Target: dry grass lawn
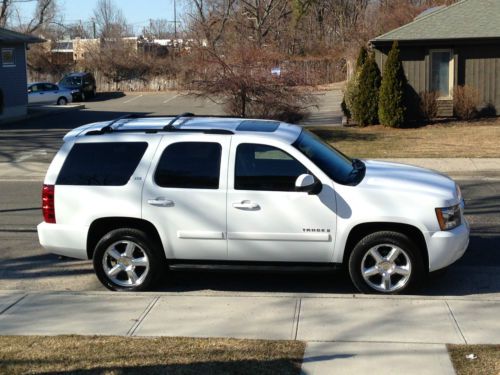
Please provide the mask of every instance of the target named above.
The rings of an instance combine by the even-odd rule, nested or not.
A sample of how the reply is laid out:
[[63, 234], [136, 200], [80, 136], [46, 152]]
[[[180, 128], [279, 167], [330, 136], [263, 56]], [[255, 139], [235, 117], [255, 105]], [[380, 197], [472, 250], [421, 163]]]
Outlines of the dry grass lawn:
[[[448, 345], [448, 350], [457, 375], [500, 375], [500, 345]], [[466, 358], [467, 355], [472, 353], [477, 355], [477, 359], [471, 360]]]
[[353, 127], [314, 127], [310, 129], [348, 156], [362, 158], [397, 158], [472, 157], [485, 158], [500, 157], [500, 117], [491, 119], [484, 119], [469, 123], [453, 122], [429, 125], [420, 128], [404, 129], [394, 129], [381, 126], [371, 126], [363, 128]]
[[218, 339], [172, 338], [165, 337], [153, 338], [140, 338], [105, 336], [0, 336], [0, 374], [30, 374], [53, 373], [76, 374], [187, 374], [299, 374], [305, 347], [305, 343], [298, 341], [278, 341]]

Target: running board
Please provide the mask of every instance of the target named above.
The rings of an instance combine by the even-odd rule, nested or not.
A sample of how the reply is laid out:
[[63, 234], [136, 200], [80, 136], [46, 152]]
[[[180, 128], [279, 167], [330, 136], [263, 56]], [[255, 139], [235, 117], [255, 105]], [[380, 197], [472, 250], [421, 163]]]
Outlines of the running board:
[[300, 263], [278, 262], [215, 262], [205, 263], [189, 261], [185, 262], [178, 260], [169, 264], [170, 270], [175, 271], [195, 270], [202, 271], [227, 271], [231, 272], [235, 271], [248, 272], [331, 272], [341, 269], [342, 265], [335, 263]]

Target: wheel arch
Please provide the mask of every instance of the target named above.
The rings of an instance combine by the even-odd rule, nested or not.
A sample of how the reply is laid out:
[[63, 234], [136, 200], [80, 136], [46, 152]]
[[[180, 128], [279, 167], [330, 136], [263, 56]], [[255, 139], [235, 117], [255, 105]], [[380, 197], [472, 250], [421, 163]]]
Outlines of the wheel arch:
[[349, 257], [355, 246], [365, 236], [375, 232], [386, 231], [392, 231], [401, 233], [407, 235], [410, 239], [414, 241], [422, 255], [423, 262], [426, 268], [429, 269], [429, 259], [428, 250], [424, 235], [421, 230], [416, 227], [409, 224], [386, 222], [372, 222], [366, 223], [359, 224], [352, 228], [348, 236], [344, 250], [342, 263], [346, 265], [349, 259]]
[[104, 218], [99, 218], [92, 222], [89, 228], [87, 239], [87, 255], [88, 259], [92, 259], [95, 248], [100, 239], [107, 233], [113, 230], [123, 228], [132, 228], [141, 230], [150, 236], [150, 239], [156, 243], [160, 251], [159, 255], [165, 258], [164, 248], [159, 234], [155, 226], [147, 220], [127, 217], [108, 217]]

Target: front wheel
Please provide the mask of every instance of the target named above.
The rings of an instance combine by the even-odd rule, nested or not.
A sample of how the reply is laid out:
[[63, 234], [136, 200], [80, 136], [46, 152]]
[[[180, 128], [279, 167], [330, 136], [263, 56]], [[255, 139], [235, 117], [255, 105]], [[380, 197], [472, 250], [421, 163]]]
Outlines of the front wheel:
[[357, 289], [364, 293], [397, 294], [407, 293], [417, 288], [421, 282], [425, 273], [423, 260], [420, 252], [412, 240], [402, 233], [389, 231], [380, 231], [366, 236], [355, 246], [349, 258], [349, 272], [352, 280]]
[[98, 243], [95, 249], [93, 261], [95, 271], [98, 278], [104, 286], [111, 290], [120, 291], [140, 291], [149, 289], [157, 280], [163, 264], [162, 259], [158, 254], [159, 249], [148, 238], [144, 232], [136, 229], [128, 228], [114, 230], [105, 235]]

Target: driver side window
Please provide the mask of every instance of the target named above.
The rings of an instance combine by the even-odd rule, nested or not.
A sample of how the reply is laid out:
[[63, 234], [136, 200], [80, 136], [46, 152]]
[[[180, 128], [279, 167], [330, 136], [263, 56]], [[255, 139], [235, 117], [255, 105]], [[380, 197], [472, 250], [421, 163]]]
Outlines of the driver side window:
[[277, 148], [272, 146], [257, 144], [239, 144], [236, 151], [234, 189], [239, 190], [282, 191], [295, 191], [295, 182], [298, 176], [308, 172], [307, 168], [283, 150]]

